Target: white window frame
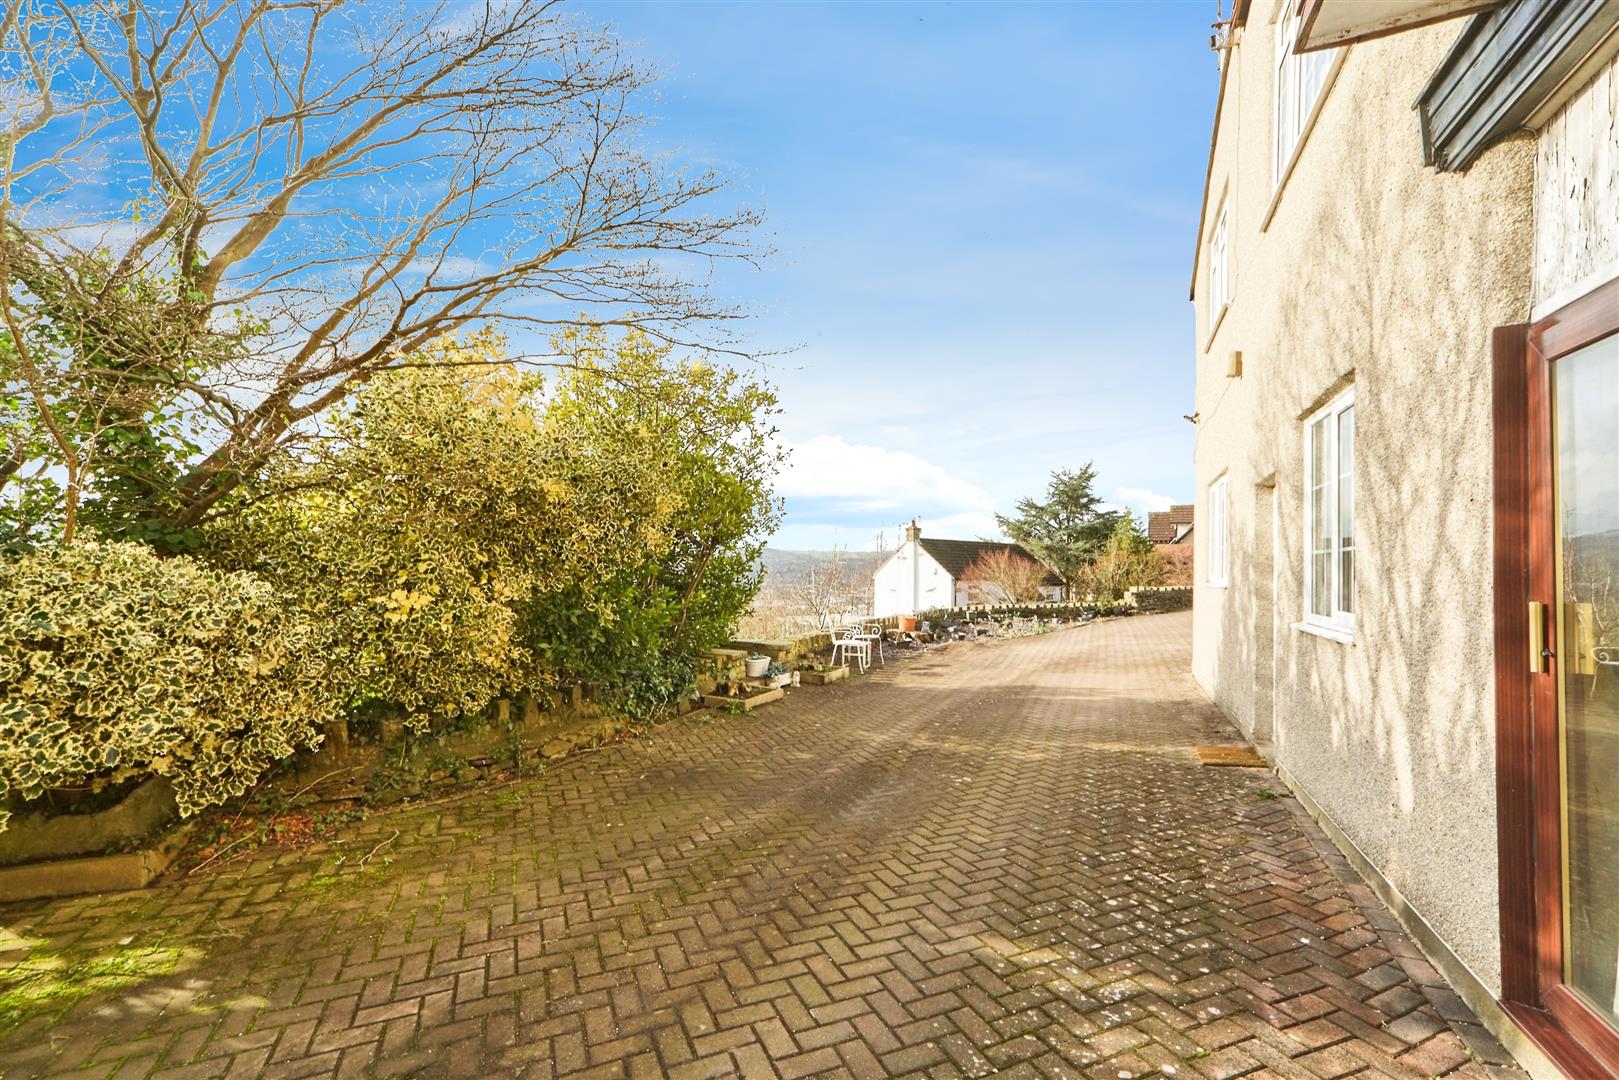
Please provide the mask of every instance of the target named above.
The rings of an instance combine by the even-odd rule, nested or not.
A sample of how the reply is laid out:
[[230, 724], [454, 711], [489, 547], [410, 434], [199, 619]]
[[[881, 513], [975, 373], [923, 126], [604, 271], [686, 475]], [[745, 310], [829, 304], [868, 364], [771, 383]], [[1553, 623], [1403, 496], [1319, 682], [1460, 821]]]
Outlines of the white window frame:
[[1316, 50], [1303, 54], [1293, 51], [1299, 28], [1299, 15], [1292, 4], [1286, 4], [1276, 22], [1275, 62], [1273, 85], [1273, 138], [1272, 191], [1279, 191], [1306, 136], [1315, 110], [1325, 90], [1340, 49]]
[[1211, 325], [1217, 322], [1232, 298], [1230, 266], [1229, 201], [1224, 201], [1221, 206], [1215, 225], [1209, 236], [1209, 288]]
[[1206, 507], [1209, 527], [1205, 581], [1209, 586], [1224, 588], [1229, 585], [1229, 474], [1223, 474], [1208, 486]]
[[[1303, 627], [1326, 631], [1329, 636], [1352, 638], [1356, 625], [1356, 596], [1351, 596], [1349, 610], [1343, 608], [1342, 557], [1347, 547], [1341, 544], [1340, 513], [1342, 508], [1341, 489], [1345, 476], [1339, 454], [1340, 417], [1355, 406], [1355, 392], [1351, 387], [1305, 419], [1303, 444], [1304, 568]], [[1323, 495], [1329, 502], [1328, 524], [1331, 556], [1328, 612], [1324, 615], [1313, 610], [1316, 547], [1315, 524], [1316, 492], [1311, 471], [1318, 431], [1328, 440], [1325, 451], [1328, 468], [1328, 481]], [[1352, 531], [1347, 549], [1355, 563], [1353, 589], [1358, 594], [1359, 575], [1359, 536]], [[1354, 507], [1358, 449], [1357, 444], [1352, 451], [1350, 471], [1346, 474]], [[1358, 443], [1358, 412], [1356, 416], [1355, 442]]]

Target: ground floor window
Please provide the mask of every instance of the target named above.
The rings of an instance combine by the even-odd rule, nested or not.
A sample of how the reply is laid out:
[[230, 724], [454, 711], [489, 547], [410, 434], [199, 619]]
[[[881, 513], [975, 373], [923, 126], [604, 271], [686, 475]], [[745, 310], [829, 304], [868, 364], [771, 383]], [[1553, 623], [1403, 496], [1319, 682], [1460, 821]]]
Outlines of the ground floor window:
[[1354, 627], [1356, 570], [1354, 515], [1355, 400], [1352, 388], [1323, 407], [1305, 421], [1306, 567], [1306, 621], [1346, 629]]

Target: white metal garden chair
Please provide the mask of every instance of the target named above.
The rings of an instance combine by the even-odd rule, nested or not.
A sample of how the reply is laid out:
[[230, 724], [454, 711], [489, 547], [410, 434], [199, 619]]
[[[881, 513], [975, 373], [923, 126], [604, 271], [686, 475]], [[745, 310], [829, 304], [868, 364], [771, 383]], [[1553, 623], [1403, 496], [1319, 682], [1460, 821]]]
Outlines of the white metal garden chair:
[[833, 649], [832, 656], [832, 664], [837, 666], [842, 656], [842, 662], [847, 663], [851, 654], [858, 661], [860, 673], [865, 673], [870, 664], [871, 656], [870, 642], [862, 637], [860, 627], [845, 626], [832, 630]]
[[884, 639], [884, 629], [880, 622], [868, 622], [863, 625], [856, 636], [870, 645], [875, 645], [877, 659], [880, 665], [886, 667], [886, 662], [883, 651]]

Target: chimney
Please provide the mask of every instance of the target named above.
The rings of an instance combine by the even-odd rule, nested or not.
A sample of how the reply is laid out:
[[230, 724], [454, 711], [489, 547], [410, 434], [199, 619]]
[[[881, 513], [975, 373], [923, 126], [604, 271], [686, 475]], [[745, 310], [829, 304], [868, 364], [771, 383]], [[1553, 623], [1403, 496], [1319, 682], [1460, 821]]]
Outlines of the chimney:
[[914, 517], [904, 533], [906, 542], [910, 547], [910, 555], [912, 583], [910, 612], [913, 616], [918, 613], [920, 602], [920, 552], [919, 547], [920, 529]]

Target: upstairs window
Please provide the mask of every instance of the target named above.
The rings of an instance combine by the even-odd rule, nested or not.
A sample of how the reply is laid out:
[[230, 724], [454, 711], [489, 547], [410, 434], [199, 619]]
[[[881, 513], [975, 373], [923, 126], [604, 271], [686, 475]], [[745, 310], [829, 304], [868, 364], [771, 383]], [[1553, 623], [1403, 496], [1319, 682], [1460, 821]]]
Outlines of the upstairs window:
[[1207, 500], [1207, 517], [1209, 529], [1206, 581], [1211, 586], [1224, 587], [1228, 584], [1229, 576], [1228, 510], [1229, 494], [1229, 476], [1223, 476], [1209, 486]]
[[1308, 419], [1305, 426], [1306, 548], [1306, 622], [1342, 630], [1353, 630], [1355, 618], [1356, 560], [1354, 517], [1354, 475], [1355, 421], [1354, 392], [1350, 389]]
[[1228, 222], [1229, 212], [1227, 204], [1223, 203], [1209, 241], [1209, 274], [1210, 316], [1215, 319], [1231, 300], [1231, 287]]
[[1273, 180], [1273, 187], [1280, 186], [1322, 92], [1337, 50], [1320, 50], [1299, 54], [1293, 51], [1299, 28], [1299, 16], [1293, 12], [1277, 19]]

